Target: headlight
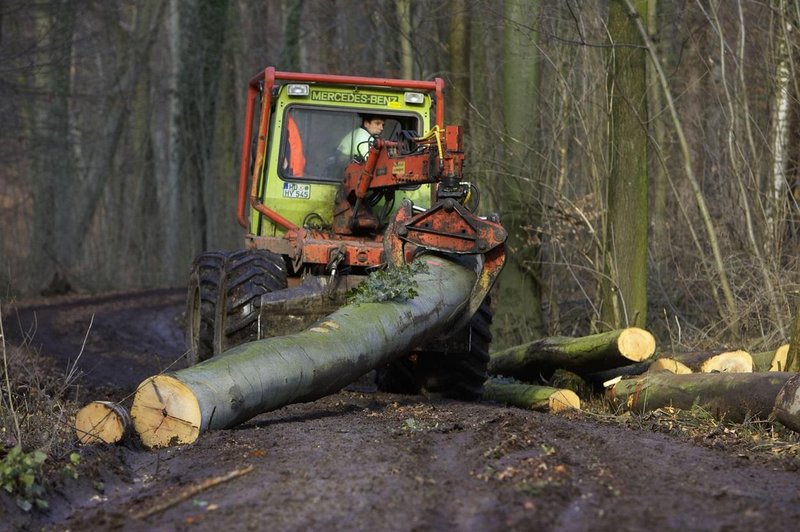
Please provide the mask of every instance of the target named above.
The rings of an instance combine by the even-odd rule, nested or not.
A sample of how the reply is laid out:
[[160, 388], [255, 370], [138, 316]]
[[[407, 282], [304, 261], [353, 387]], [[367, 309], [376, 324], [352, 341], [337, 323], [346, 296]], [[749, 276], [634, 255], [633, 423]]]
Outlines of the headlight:
[[405, 104], [423, 104], [425, 99], [424, 93], [412, 92], [404, 93]]
[[287, 92], [289, 96], [309, 96], [309, 85], [305, 84], [287, 84]]

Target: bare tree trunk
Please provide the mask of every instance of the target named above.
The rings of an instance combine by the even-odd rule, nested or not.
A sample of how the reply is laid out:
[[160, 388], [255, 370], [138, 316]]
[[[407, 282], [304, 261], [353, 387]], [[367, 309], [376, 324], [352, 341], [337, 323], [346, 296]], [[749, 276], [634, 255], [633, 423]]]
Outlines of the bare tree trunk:
[[788, 159], [788, 144], [790, 101], [790, 72], [786, 32], [792, 29], [791, 23], [785, 20], [786, 8], [784, 2], [780, 0], [778, 12], [780, 31], [777, 41], [777, 56], [775, 66], [773, 104], [771, 108], [770, 122], [771, 126], [770, 137], [772, 151], [771, 188], [773, 203], [771, 219], [773, 223], [777, 205], [782, 204], [787, 188], [786, 170]]
[[533, 157], [537, 134], [539, 77], [538, 67], [539, 57], [537, 48], [539, 1], [507, 0], [505, 4], [505, 19], [503, 112], [506, 134], [504, 157], [509, 169], [508, 175], [498, 179], [498, 206], [501, 210], [501, 218], [509, 234], [507, 245], [510, 257], [499, 280], [499, 300], [504, 302], [495, 315], [494, 326], [509, 343], [517, 343], [543, 335], [545, 330], [541, 308], [541, 283], [540, 245], [529, 234], [530, 229], [538, 227], [541, 216], [540, 188], [533, 170]]
[[604, 273], [601, 282], [601, 318], [606, 328], [614, 329], [630, 326], [643, 327], [646, 321], [647, 304], [648, 182], [646, 54], [641, 45], [641, 38], [631, 18], [647, 12], [647, 0], [638, 0], [633, 7], [637, 10], [629, 13], [621, 0], [612, 0], [609, 6], [610, 71], [608, 84], [610, 113], [609, 159], [610, 165], [607, 194], [607, 218], [605, 226]]
[[[664, 108], [662, 93], [657, 81], [657, 74], [651, 62], [647, 61], [648, 115], [653, 118], [650, 123], [650, 128], [655, 156], [650, 170], [653, 195], [653, 205], [651, 217], [652, 237], [653, 244], [652, 249], [657, 266], [661, 267], [661, 260], [664, 256], [668, 240], [667, 196], [668, 190], [668, 178], [665, 166], [667, 162], [668, 153], [666, 149], [666, 135], [664, 121], [660, 117]], [[658, 30], [658, 0], [651, 0], [648, 4], [648, 30], [650, 35], [655, 35]]]
[[449, 33], [450, 71], [451, 86], [447, 100], [449, 107], [448, 122], [466, 126], [468, 115], [467, 103], [469, 96], [469, 6], [466, 0], [450, 0], [450, 11], [451, 15]]
[[180, 207], [180, 196], [181, 188], [180, 177], [179, 128], [180, 96], [178, 85], [181, 63], [181, 30], [180, 9], [178, 0], [169, 0], [166, 9], [166, 19], [162, 27], [165, 35], [162, 62], [157, 63], [153, 83], [156, 96], [153, 100], [153, 114], [158, 119], [150, 121], [150, 134], [152, 141], [153, 163], [160, 221], [161, 250], [158, 255], [161, 259], [164, 281], [174, 283], [184, 270], [180, 261], [184, 247], [185, 234], [182, 228], [183, 211]]
[[[656, 70], [661, 85], [665, 95], [667, 105], [671, 115], [682, 153], [685, 174], [693, 192], [712, 252], [715, 268], [718, 278], [725, 306], [719, 309], [721, 318], [730, 320], [731, 326], [735, 331], [736, 306], [722, 255], [720, 249], [716, 229], [709, 211], [700, 185], [693, 168], [689, 148], [667, 81], [654, 46], [647, 33], [640, 19], [636, 18], [636, 24], [643, 41], [648, 50], [652, 63]], [[630, 0], [624, 0], [629, 12], [635, 13], [636, 11]]]
[[285, 30], [283, 40], [284, 44], [283, 51], [280, 62], [280, 69], [288, 71], [302, 71], [300, 56], [301, 34], [301, 29], [304, 0], [289, 0], [288, 5], [288, 11], [286, 15]]
[[34, 59], [36, 66], [32, 75], [32, 87], [40, 97], [33, 100], [27, 114], [30, 118], [29, 131], [34, 149], [32, 178], [33, 186], [33, 241], [31, 247], [34, 251], [36, 276], [47, 281], [54, 271], [68, 272], [77, 260], [71, 240], [75, 211], [80, 212], [80, 194], [75, 194], [76, 180], [70, 143], [71, 135], [69, 119], [70, 68], [72, 59], [72, 42], [74, 27], [74, 6], [47, 2], [34, 8], [35, 33], [38, 43]]
[[399, 24], [399, 29], [401, 68], [401, 77], [407, 79], [413, 79], [414, 75], [414, 56], [412, 46], [412, 4], [410, 0], [395, 0], [395, 5], [397, 17]]

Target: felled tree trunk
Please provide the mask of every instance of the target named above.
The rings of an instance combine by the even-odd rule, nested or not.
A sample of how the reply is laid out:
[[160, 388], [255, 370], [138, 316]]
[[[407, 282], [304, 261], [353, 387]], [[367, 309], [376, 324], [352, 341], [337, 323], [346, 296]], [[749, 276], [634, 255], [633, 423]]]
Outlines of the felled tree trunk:
[[563, 369], [582, 375], [598, 372], [644, 360], [652, 356], [655, 350], [655, 339], [648, 331], [634, 327], [577, 338], [559, 337], [545, 338], [510, 348], [493, 354], [489, 363], [489, 373], [530, 381], [549, 378], [556, 369]]
[[293, 403], [311, 401], [337, 391], [367, 372], [409, 352], [413, 347], [446, 331], [461, 317], [476, 278], [475, 272], [440, 257], [425, 256], [419, 260], [427, 264], [427, 271], [414, 275], [417, 295], [413, 299], [402, 302], [393, 301], [345, 306], [311, 328], [295, 335], [271, 338], [241, 345], [198, 365], [174, 372], [149, 378], [137, 389], [131, 412], [135, 428], [147, 448], [193, 442], [204, 431], [235, 426], [259, 414]]
[[580, 410], [580, 399], [572, 390], [541, 386], [530, 385], [517, 382], [505, 382], [500, 379], [490, 379], [485, 383], [483, 398], [491, 401], [532, 410], [547, 412], [556, 412], [569, 409]]
[[689, 409], [696, 404], [705, 409], [718, 418], [723, 417], [735, 422], [742, 422], [748, 415], [761, 418], [765, 418], [772, 412], [776, 397], [791, 376], [785, 373], [772, 372], [768, 373], [697, 373], [682, 375], [667, 373], [656, 373], [630, 379], [624, 379], [612, 386], [607, 392], [607, 396], [623, 405], [630, 410], [638, 412], [649, 411], [668, 406], [684, 409]]
[[76, 415], [75, 428], [76, 434], [80, 442], [84, 444], [90, 444], [102, 442], [110, 444], [119, 442], [127, 438], [131, 433], [132, 424], [130, 416], [124, 407], [116, 403], [105, 401], [94, 401], [83, 407]]
[[800, 374], [794, 373], [789, 373], [790, 378], [779, 392], [775, 401], [774, 412], [778, 420], [787, 427], [796, 432], [800, 432]]
[[742, 373], [748, 373], [753, 371], [753, 359], [748, 352], [740, 350], [735, 351], [679, 353], [664, 355], [653, 361], [648, 370], [649, 374], [663, 371], [678, 374], [719, 372]]
[[761, 372], [770, 371], [786, 371], [786, 366], [787, 356], [789, 348], [789, 344], [784, 344], [774, 351], [770, 351], [755, 353], [752, 354], [753, 362], [753, 371]]

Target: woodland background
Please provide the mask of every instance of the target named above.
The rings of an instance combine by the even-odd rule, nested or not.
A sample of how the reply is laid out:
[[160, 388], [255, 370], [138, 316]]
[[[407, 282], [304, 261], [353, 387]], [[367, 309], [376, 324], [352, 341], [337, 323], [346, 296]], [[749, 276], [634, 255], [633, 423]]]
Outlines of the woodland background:
[[494, 328], [497, 345], [508, 345], [545, 334], [571, 335], [632, 324], [652, 329], [662, 341], [697, 346], [727, 342], [764, 350], [785, 343], [798, 301], [798, 175], [800, 123], [798, 77], [800, 5], [790, 0], [369, 0], [114, 0], [0, 0], [0, 300], [7, 301], [58, 288], [54, 275], [64, 278], [74, 290], [92, 292], [185, 284], [192, 258], [203, 249], [236, 249], [243, 243], [234, 214], [246, 80], [269, 64], [283, 70], [426, 79], [439, 76], [447, 80], [448, 120], [466, 127], [468, 175], [482, 187], [482, 212], [497, 211], [510, 231], [510, 264], [503, 275]]

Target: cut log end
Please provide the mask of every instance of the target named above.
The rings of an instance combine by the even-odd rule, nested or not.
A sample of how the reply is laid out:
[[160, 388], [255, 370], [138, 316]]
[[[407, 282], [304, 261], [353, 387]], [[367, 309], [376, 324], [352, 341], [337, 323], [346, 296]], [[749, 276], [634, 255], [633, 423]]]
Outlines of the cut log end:
[[131, 427], [131, 419], [124, 407], [115, 403], [104, 401], [95, 401], [85, 406], [76, 414], [75, 429], [79, 441], [83, 444], [91, 444], [102, 443], [113, 444], [119, 442], [129, 435]]
[[787, 357], [789, 349], [789, 344], [784, 344], [776, 350], [770, 363], [769, 371], [786, 371], [786, 365]]
[[578, 395], [573, 391], [566, 389], [559, 389], [548, 398], [550, 412], [558, 412], [572, 409], [576, 410], [580, 410], [580, 400]]
[[753, 360], [751, 355], [747, 351], [738, 350], [734, 351], [725, 352], [709, 358], [700, 365], [700, 372], [707, 373], [718, 372], [741, 373], [751, 373], [753, 370]]
[[141, 384], [135, 394], [131, 411], [134, 427], [142, 442], [147, 448], [154, 448], [193, 443], [199, 437], [202, 418], [199, 403], [191, 389], [175, 378], [167, 375], [158, 375], [148, 379]]
[[650, 365], [647, 372], [648, 374], [657, 373], [689, 374], [693, 371], [684, 364], [671, 358], [659, 358]]
[[622, 356], [635, 362], [639, 362], [648, 358], [654, 354], [656, 347], [656, 342], [654, 336], [648, 331], [634, 327], [630, 327], [621, 332], [617, 342], [619, 352]]

